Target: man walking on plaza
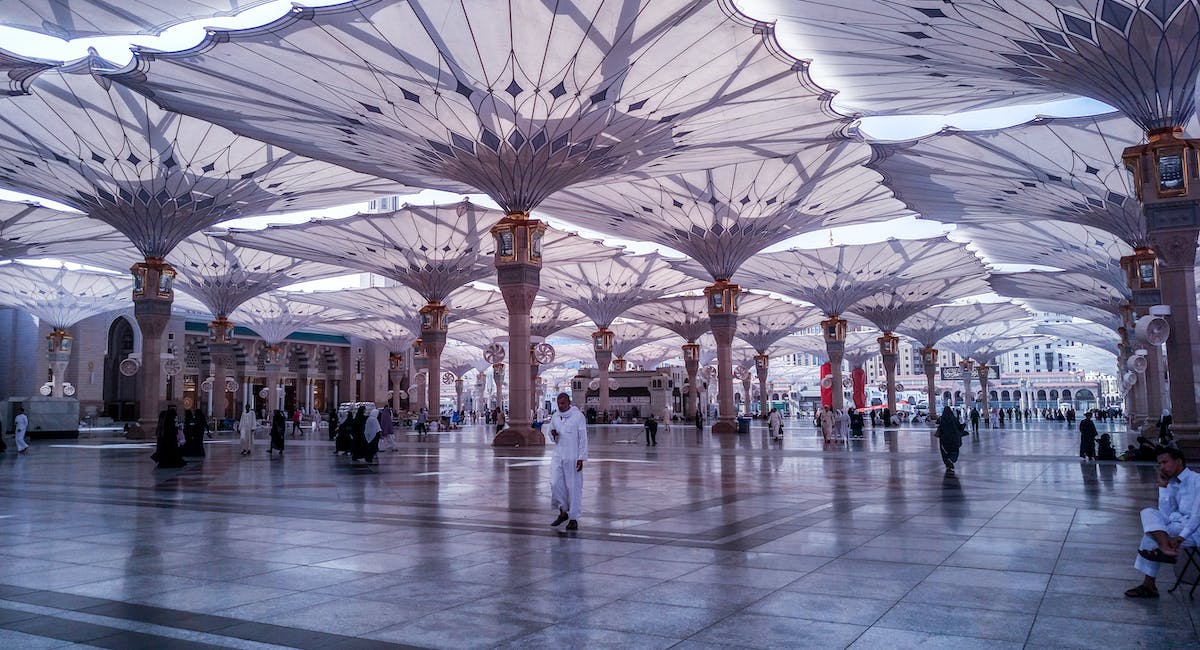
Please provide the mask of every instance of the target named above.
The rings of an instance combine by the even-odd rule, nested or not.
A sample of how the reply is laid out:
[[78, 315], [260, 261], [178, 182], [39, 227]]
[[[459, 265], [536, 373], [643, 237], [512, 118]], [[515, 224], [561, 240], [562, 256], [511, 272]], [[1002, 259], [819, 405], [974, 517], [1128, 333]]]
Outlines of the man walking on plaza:
[[587, 458], [587, 442], [586, 417], [571, 402], [568, 394], [560, 393], [557, 397], [557, 411], [550, 417], [550, 431], [552, 439], [556, 444], [551, 464], [551, 489], [552, 505], [559, 510], [559, 515], [551, 525], [556, 526], [568, 521], [567, 530], [576, 530], [581, 510], [582, 474], [584, 462]]
[[1159, 594], [1156, 586], [1156, 576], [1162, 565], [1176, 563], [1183, 542], [1194, 536], [1200, 526], [1200, 475], [1186, 467], [1185, 457], [1177, 448], [1162, 448], [1156, 458], [1159, 466], [1159, 499], [1157, 508], [1146, 508], [1141, 511], [1142, 526], [1145, 533], [1133, 566], [1144, 575], [1143, 583], [1126, 591], [1125, 596], [1132, 598], [1158, 598]]
[[16, 407], [15, 425], [14, 429], [16, 446], [18, 453], [23, 454], [27, 453], [29, 446], [26, 441], [26, 434], [28, 426], [28, 417], [26, 416], [22, 407]]

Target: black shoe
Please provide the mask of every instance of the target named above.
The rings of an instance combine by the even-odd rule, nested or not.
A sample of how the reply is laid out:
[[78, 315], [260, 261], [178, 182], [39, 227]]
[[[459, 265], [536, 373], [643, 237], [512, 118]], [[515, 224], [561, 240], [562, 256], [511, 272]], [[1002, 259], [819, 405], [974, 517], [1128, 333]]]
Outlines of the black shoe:
[[566, 526], [566, 530], [578, 530], [578, 522], [575, 520], [570, 520]]
[[569, 516], [565, 513], [560, 511], [559, 516], [552, 522], [551, 526], [557, 526], [568, 520]]

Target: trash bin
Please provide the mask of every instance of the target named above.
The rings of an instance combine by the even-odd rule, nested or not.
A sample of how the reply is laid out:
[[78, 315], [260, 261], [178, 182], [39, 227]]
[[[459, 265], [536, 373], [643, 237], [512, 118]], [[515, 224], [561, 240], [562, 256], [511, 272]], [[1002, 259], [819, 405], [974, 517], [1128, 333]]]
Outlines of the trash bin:
[[746, 434], [750, 433], [750, 418], [739, 417], [737, 420], [737, 430], [739, 434]]

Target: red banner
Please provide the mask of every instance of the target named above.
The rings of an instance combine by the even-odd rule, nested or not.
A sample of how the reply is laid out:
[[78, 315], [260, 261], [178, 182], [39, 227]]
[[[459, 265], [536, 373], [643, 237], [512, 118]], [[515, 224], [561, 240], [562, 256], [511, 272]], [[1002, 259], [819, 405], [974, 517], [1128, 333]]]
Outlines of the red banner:
[[864, 368], [856, 368], [851, 372], [852, 386], [852, 396], [855, 407], [860, 410], [866, 407], [866, 376]]

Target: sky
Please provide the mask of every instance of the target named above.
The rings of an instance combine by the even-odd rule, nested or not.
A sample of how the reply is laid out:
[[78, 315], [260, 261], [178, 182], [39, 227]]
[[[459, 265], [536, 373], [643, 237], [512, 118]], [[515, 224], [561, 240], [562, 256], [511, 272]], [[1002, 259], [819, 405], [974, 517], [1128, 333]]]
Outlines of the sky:
[[[53, 37], [0, 26], [0, 41], [8, 51], [30, 57], [65, 61], [87, 56], [89, 48], [94, 48], [99, 55], [115, 63], [124, 64], [131, 59], [131, 45], [138, 45], [168, 51], [185, 49], [198, 43], [205, 35], [207, 27], [240, 28], [257, 26], [272, 21], [290, 10], [293, 3], [289, 0], [277, 0], [230, 17], [207, 19], [174, 26], [158, 36], [89, 38], [66, 41]], [[1070, 117], [1108, 112], [1110, 108], [1093, 100], [1077, 99], [1043, 104], [992, 109], [949, 115], [916, 115], [861, 118], [858, 131], [868, 140], [889, 141], [913, 139], [951, 127], [963, 130], [987, 130], [1020, 124], [1040, 116]], [[881, 232], [897, 238], [919, 238], [935, 236], [953, 230], [952, 226], [929, 220], [906, 218], [880, 224], [850, 226], [804, 234], [771, 247], [767, 251], [780, 250], [795, 246], [807, 248], [836, 244], [858, 244], [879, 241]], [[366, 203], [330, 209], [239, 220], [223, 226], [256, 228], [275, 223], [297, 223], [316, 217], [335, 218], [349, 216], [365, 209]], [[565, 227], [613, 245], [622, 245], [636, 253], [659, 251], [666, 255], [679, 255], [655, 245], [618, 239], [573, 227]], [[441, 192], [426, 191], [404, 198], [411, 204], [447, 203], [461, 200], [462, 196]], [[32, 200], [57, 209], [70, 209], [36, 197], [0, 190], [0, 200]], [[736, 4], [749, 15], [763, 17], [762, 0], [736, 0]], [[820, 65], [814, 65], [809, 71], [823, 87], [836, 89], [838, 80], [820, 77]], [[335, 288], [346, 286], [347, 280], [341, 278], [317, 283], [305, 283], [304, 287]], [[298, 4], [310, 6], [337, 4], [343, 0], [304, 0]], [[482, 195], [468, 195], [474, 203], [495, 207], [494, 202]], [[563, 228], [563, 224], [550, 219], [551, 226]]]

